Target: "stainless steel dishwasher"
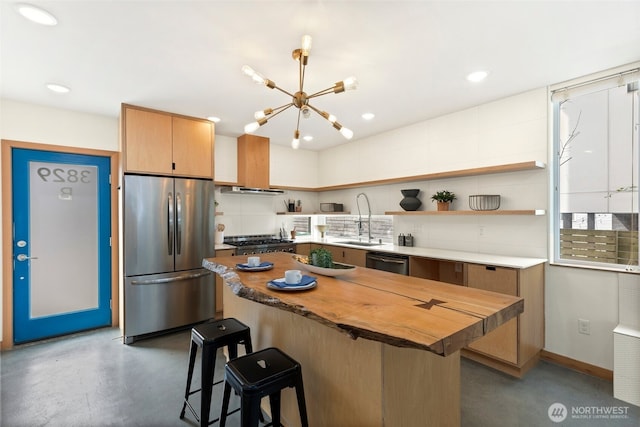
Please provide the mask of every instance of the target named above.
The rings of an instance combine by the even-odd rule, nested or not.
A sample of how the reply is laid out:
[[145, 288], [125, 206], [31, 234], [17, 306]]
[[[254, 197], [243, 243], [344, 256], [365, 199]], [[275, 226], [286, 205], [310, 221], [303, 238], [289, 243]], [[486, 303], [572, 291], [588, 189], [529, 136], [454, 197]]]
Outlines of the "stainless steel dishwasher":
[[381, 252], [368, 252], [366, 256], [366, 267], [369, 268], [391, 272], [399, 274], [408, 275], [409, 273], [409, 261], [408, 256]]

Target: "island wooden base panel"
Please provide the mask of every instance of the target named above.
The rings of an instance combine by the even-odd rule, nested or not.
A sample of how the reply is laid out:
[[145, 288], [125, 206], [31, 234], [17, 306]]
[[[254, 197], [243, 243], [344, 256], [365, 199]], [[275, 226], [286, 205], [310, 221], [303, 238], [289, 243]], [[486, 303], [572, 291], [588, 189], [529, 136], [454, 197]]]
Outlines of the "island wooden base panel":
[[[274, 346], [280, 348], [301, 364], [310, 426], [372, 427], [411, 426], [421, 427], [425, 425], [460, 426], [460, 352], [444, 357], [426, 351], [396, 347], [362, 339], [355, 340], [317, 322], [292, 313], [237, 297], [228, 286], [224, 286], [224, 317], [234, 317], [250, 326], [254, 350]], [[282, 392], [282, 423], [288, 427], [299, 426], [300, 420], [294, 389], [289, 389]], [[262, 406], [268, 406], [266, 398]]]

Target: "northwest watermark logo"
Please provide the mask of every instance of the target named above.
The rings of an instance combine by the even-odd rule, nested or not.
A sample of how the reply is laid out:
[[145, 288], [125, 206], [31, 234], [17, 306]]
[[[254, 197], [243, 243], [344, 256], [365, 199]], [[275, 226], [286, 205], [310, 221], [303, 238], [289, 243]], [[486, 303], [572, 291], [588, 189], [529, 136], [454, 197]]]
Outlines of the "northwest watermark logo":
[[551, 405], [548, 409], [548, 415], [551, 420], [556, 423], [562, 422], [567, 418], [568, 412], [566, 406], [561, 403], [556, 402]]
[[550, 405], [548, 409], [548, 416], [550, 420], [556, 423], [560, 423], [569, 417], [572, 419], [591, 420], [605, 420], [628, 419], [628, 406], [572, 406], [570, 412], [564, 404], [557, 402]]

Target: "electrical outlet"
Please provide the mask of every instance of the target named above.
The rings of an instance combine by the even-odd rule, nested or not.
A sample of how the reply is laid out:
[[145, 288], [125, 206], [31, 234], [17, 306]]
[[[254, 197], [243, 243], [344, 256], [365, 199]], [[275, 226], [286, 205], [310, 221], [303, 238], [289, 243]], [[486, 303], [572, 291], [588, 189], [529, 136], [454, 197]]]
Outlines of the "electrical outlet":
[[485, 226], [479, 226], [479, 236], [484, 236], [484, 231], [485, 233], [484, 227]]
[[582, 334], [590, 335], [590, 321], [585, 319], [578, 319], [578, 332]]

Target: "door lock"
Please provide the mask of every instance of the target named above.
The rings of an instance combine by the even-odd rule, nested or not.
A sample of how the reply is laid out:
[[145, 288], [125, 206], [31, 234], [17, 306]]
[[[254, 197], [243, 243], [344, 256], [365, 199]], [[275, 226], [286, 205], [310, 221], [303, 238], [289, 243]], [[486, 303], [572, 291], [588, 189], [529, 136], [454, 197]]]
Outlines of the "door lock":
[[24, 254], [18, 254], [16, 258], [19, 261], [25, 261], [31, 259], [39, 259], [36, 257], [31, 257]]

